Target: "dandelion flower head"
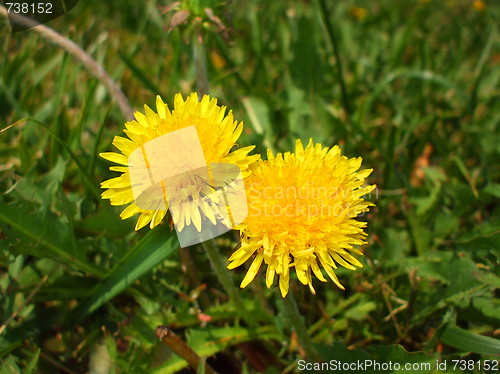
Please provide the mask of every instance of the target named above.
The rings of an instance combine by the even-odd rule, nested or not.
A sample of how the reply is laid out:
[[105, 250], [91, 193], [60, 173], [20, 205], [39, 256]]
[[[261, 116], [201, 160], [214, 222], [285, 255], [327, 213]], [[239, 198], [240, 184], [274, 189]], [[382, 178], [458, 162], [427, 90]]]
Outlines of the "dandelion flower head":
[[318, 144], [314, 145], [311, 139], [305, 150], [300, 140], [297, 139], [295, 153], [279, 153], [275, 156], [268, 150], [268, 161], [260, 160], [251, 166], [251, 174], [246, 182], [248, 210], [248, 216], [239, 228], [242, 240], [241, 247], [232, 254], [228, 268], [233, 269], [254, 258], [241, 284], [242, 288], [247, 286], [255, 277], [263, 262], [267, 265], [265, 278], [268, 289], [272, 286], [276, 274], [279, 278], [279, 287], [284, 298], [289, 291], [290, 268], [294, 267], [299, 281], [310, 288], [311, 292], [315, 294], [312, 282], [312, 273], [321, 281], [326, 282], [321, 267], [339, 288], [344, 289], [333, 270], [339, 265], [348, 269], [355, 270], [363, 265], [353, 255], [363, 255], [357, 246], [365, 244], [366, 234], [363, 230], [367, 223], [356, 220], [358, 215], [368, 210], [372, 203], [364, 200], [363, 196], [375, 189], [374, 185], [363, 187], [364, 181], [373, 169], [359, 170], [363, 159], [343, 157], [338, 145], [330, 149]]
[[[145, 113], [135, 112], [135, 119], [126, 123], [124, 132], [127, 137], [115, 136], [113, 144], [120, 152], [106, 152], [99, 155], [105, 159], [120, 165], [110, 167], [111, 171], [121, 172], [120, 176], [102, 182], [101, 187], [107, 190], [102, 194], [102, 199], [109, 199], [112, 206], [128, 205], [120, 215], [123, 220], [139, 214], [135, 229], [137, 230], [149, 224], [151, 229], [162, 221], [168, 210], [168, 204], [144, 208], [134, 197], [133, 186], [131, 182], [131, 154], [149, 142], [172, 132], [194, 126], [204, 159], [205, 164], [229, 164], [236, 165], [245, 177], [248, 172], [249, 165], [258, 159], [258, 155], [248, 156], [254, 146], [240, 148], [231, 152], [243, 130], [243, 123], [235, 121], [230, 110], [226, 115], [226, 106], [217, 106], [217, 100], [205, 95], [199, 102], [197, 94], [193, 93], [185, 101], [180, 93], [174, 97], [174, 109], [170, 110], [158, 95], [156, 101], [156, 112], [144, 105]], [[211, 193], [203, 189], [211, 188], [205, 184], [188, 182], [186, 178], [176, 178], [175, 186], [170, 186], [172, 191], [176, 190], [176, 198], [186, 200], [176, 206], [177, 210], [170, 211], [178, 223], [180, 229], [192, 223], [200, 232], [202, 219], [200, 215], [204, 215], [215, 224], [214, 206], [209, 206], [208, 199], [199, 197]], [[193, 149], [177, 149], [182, 155], [175, 154], [176, 160], [189, 160], [192, 155]], [[167, 165], [169, 161], [163, 159], [175, 156], [167, 149], [159, 149], [158, 157]]]

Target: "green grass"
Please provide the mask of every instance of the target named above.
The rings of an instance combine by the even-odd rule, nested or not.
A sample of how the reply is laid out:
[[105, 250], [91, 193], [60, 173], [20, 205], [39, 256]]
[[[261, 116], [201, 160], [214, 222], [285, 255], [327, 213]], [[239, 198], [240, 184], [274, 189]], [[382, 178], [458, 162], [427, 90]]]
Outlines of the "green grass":
[[[315, 284], [315, 297], [293, 277], [292, 287], [312, 341], [323, 361], [369, 359], [402, 363], [448, 361], [447, 372], [454, 372], [451, 359], [484, 360], [498, 359], [499, 341], [500, 167], [500, 3], [487, 0], [484, 12], [473, 9], [472, 1], [326, 1], [297, 1], [290, 2], [248, 1], [222, 4], [213, 10], [229, 27], [229, 42], [213, 27], [205, 33], [210, 93], [234, 111], [236, 119], [246, 121], [240, 145], [257, 144], [257, 151], [291, 151], [296, 138], [340, 145], [348, 157], [362, 156], [364, 166], [375, 169], [368, 181], [379, 186], [370, 198], [377, 204], [366, 217], [369, 244], [365, 246], [364, 268], [357, 271], [336, 271], [347, 291], [340, 291], [331, 283]], [[153, 332], [158, 325], [167, 325], [217, 370], [230, 373], [229, 364], [244, 373], [298, 372], [297, 362], [303, 355], [276, 288], [267, 291], [261, 276], [239, 294], [256, 320], [253, 328], [243, 322], [209, 265], [207, 255], [201, 246], [180, 251], [167, 225], [134, 232], [135, 217], [122, 222], [118, 210], [100, 199], [99, 183], [114, 174], [97, 154], [112, 150], [111, 140], [121, 132], [125, 119], [103, 86], [72, 57], [31, 30], [11, 34], [8, 22], [0, 17], [0, 129], [28, 117], [0, 135], [0, 373], [86, 373], [99, 356], [112, 373], [170, 373], [187, 367], [186, 363], [160, 343]], [[156, 2], [90, 1], [82, 2], [68, 14], [48, 25], [74, 41], [102, 64], [123, 89], [135, 109], [153, 105], [157, 93], [171, 106], [174, 93], [188, 94], [197, 87], [189, 28], [185, 25], [168, 32], [171, 15], [160, 15]], [[228, 257], [237, 244], [231, 232], [216, 240], [222, 254]], [[243, 277], [245, 269], [230, 272], [236, 286]], [[199, 321], [197, 309], [213, 318], [207, 324]], [[365, 8], [366, 18], [356, 18], [352, 7]], [[335, 49], [343, 68], [340, 76]]]

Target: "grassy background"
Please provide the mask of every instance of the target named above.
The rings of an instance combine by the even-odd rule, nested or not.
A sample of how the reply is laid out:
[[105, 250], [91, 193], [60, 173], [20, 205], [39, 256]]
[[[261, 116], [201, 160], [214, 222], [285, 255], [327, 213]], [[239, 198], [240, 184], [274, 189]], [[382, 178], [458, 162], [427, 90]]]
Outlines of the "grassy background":
[[[213, 11], [228, 25], [229, 41], [214, 27], [206, 30], [204, 42], [207, 51], [210, 92], [247, 124], [240, 144], [257, 144], [258, 152], [291, 150], [296, 138], [340, 145], [347, 156], [363, 156], [365, 167], [375, 168], [369, 182], [379, 186], [371, 198], [378, 206], [367, 215], [369, 239], [361, 271], [336, 271], [347, 291], [316, 282], [317, 297], [303, 287], [292, 286], [311, 337], [324, 361], [367, 359], [406, 363], [448, 361], [448, 372], [454, 372], [451, 359], [463, 359], [476, 362], [499, 357], [499, 320], [500, 163], [500, 41], [499, 34], [500, 4], [496, 1], [326, 1], [326, 10], [319, 1], [270, 2], [261, 0], [220, 4]], [[125, 119], [101, 84], [66, 52], [45, 41], [34, 30], [11, 34], [8, 22], [0, 18], [0, 129], [26, 117], [36, 120], [15, 125], [0, 135], [0, 373], [172, 373], [187, 365], [158, 341], [153, 332], [158, 324], [168, 325], [221, 373], [297, 372], [297, 361], [303, 353], [292, 326], [284, 316], [278, 290], [266, 290], [261, 276], [240, 294], [255, 317], [257, 328], [246, 328], [215, 277], [201, 248], [179, 251], [167, 225], [134, 233], [135, 219], [120, 221], [119, 211], [100, 199], [99, 182], [114, 176], [97, 153], [112, 150], [111, 139], [120, 133]], [[173, 14], [161, 15], [154, 0], [131, 2], [84, 0], [68, 14], [48, 24], [74, 41], [100, 62], [121, 86], [135, 109], [153, 104], [157, 93], [170, 105], [174, 94], [195, 91], [196, 79], [189, 24], [167, 31]], [[236, 243], [231, 234], [217, 239], [224, 256], [229, 256]], [[236, 285], [242, 279], [245, 269], [231, 271]], [[208, 323], [201, 321], [202, 312], [212, 317]], [[340, 76], [335, 50], [344, 70]]]

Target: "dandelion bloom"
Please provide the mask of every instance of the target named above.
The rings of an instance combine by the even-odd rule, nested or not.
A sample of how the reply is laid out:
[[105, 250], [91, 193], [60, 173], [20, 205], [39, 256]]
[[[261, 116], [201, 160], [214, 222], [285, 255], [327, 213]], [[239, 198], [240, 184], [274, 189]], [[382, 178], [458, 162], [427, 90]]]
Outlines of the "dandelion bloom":
[[[245, 175], [250, 164], [260, 157], [247, 155], [255, 146], [245, 147], [231, 152], [243, 129], [243, 123], [234, 121], [232, 111], [226, 112], [226, 106], [217, 106], [217, 100], [205, 95], [199, 103], [197, 93], [193, 93], [185, 101], [179, 93], [174, 97], [174, 108], [171, 112], [167, 106], [158, 95], [156, 101], [157, 113], [145, 105], [145, 114], [136, 111], [135, 119], [126, 123], [124, 132], [128, 138], [116, 136], [112, 144], [122, 153], [106, 152], [99, 155], [105, 159], [120, 165], [110, 167], [110, 170], [120, 172], [121, 176], [101, 182], [101, 187], [107, 189], [102, 195], [102, 199], [109, 199], [112, 205], [128, 205], [119, 216], [124, 219], [140, 213], [135, 229], [138, 230], [148, 224], [153, 228], [161, 222], [168, 210], [168, 204], [157, 204], [156, 208], [146, 203], [141, 205], [134, 196], [134, 188], [138, 183], [131, 183], [131, 155], [139, 149], [144, 150], [144, 145], [165, 135], [194, 126], [197, 135], [196, 144], [200, 145], [204, 164], [235, 164]], [[187, 183], [177, 177], [178, 185], [170, 186], [171, 191], [176, 191], [176, 197], [185, 200], [185, 204], [179, 204], [182, 210], [172, 213], [178, 216], [180, 228], [191, 223], [200, 231], [201, 220], [200, 215], [204, 213], [210, 220], [214, 220], [214, 214], [206, 199], [201, 198], [204, 192], [202, 188], [211, 188], [205, 184]], [[193, 149], [183, 149], [180, 145], [173, 151], [160, 145], [154, 150], [158, 152], [155, 159], [161, 159], [160, 167], [169, 165], [169, 158], [188, 162], [193, 156]], [[197, 176], [191, 174], [191, 179]], [[152, 196], [153, 201], [158, 197]]]
[[474, 0], [473, 3], [473, 7], [475, 11], [481, 12], [485, 10], [486, 6], [485, 2], [481, 0]]
[[251, 168], [251, 174], [247, 181], [248, 216], [239, 228], [242, 239], [241, 247], [232, 254], [228, 268], [232, 269], [241, 265], [253, 256], [253, 261], [241, 284], [242, 288], [247, 286], [255, 277], [262, 263], [267, 264], [266, 281], [268, 289], [272, 286], [276, 273], [279, 277], [279, 285], [283, 298], [288, 292], [289, 286], [290, 268], [294, 266], [299, 281], [310, 288], [311, 292], [315, 294], [312, 282], [312, 272], [320, 281], [327, 282], [319, 266], [325, 270], [328, 275], [339, 288], [344, 289], [334, 272], [338, 265], [353, 270], [363, 266], [352, 254], [362, 255], [361, 251], [355, 247], [365, 243], [366, 234], [363, 230], [367, 223], [355, 220], [359, 214], [367, 211], [373, 204], [363, 200], [363, 196], [375, 189], [374, 185], [363, 187], [364, 181], [373, 169], [359, 170], [363, 159], [342, 157], [340, 147], [324, 148], [319, 144], [314, 145], [311, 139], [305, 150], [300, 140], [297, 140], [295, 153], [279, 153], [275, 156], [268, 150], [268, 161], [259, 160]]

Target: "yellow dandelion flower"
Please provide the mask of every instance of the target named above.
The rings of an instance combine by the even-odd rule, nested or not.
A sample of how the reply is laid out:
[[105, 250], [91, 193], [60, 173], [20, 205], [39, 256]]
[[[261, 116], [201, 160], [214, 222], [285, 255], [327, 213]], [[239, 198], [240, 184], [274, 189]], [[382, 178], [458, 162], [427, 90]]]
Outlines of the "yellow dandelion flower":
[[321, 281], [326, 282], [320, 266], [339, 288], [344, 289], [334, 272], [338, 265], [353, 270], [363, 265], [352, 254], [363, 255], [356, 246], [366, 244], [365, 240], [366, 234], [363, 230], [367, 223], [354, 219], [360, 214], [367, 211], [374, 204], [363, 200], [363, 196], [374, 189], [375, 185], [363, 187], [364, 181], [373, 169], [359, 170], [363, 159], [342, 157], [340, 147], [324, 148], [319, 144], [314, 145], [311, 139], [305, 150], [300, 140], [297, 140], [295, 153], [279, 153], [275, 156], [268, 150], [268, 161], [261, 160], [252, 165], [251, 174], [246, 182], [247, 190], [248, 216], [239, 227], [242, 239], [241, 247], [232, 254], [228, 268], [234, 269], [253, 257], [253, 261], [241, 284], [242, 289], [254, 279], [263, 262], [267, 264], [266, 281], [268, 289], [272, 286], [275, 275], [279, 275], [279, 285], [283, 298], [288, 293], [290, 273], [289, 268], [294, 267], [299, 281], [310, 288], [311, 292], [315, 294], [312, 282], [312, 273]]
[[[126, 123], [124, 132], [128, 137], [116, 136], [112, 143], [121, 153], [110, 152], [100, 153], [101, 157], [118, 165], [109, 168], [122, 174], [118, 177], [104, 181], [100, 186], [106, 190], [101, 197], [110, 200], [111, 205], [128, 205], [119, 216], [126, 219], [140, 213], [135, 229], [138, 230], [148, 224], [152, 228], [159, 224], [166, 215], [168, 208], [167, 201], [154, 208], [151, 202], [138, 203], [133, 190], [137, 182], [131, 183], [131, 155], [139, 149], [144, 151], [144, 145], [174, 131], [195, 127], [196, 141], [188, 140], [185, 144], [193, 143], [201, 146], [202, 159], [208, 164], [229, 164], [236, 165], [245, 177], [248, 172], [249, 165], [258, 159], [258, 155], [248, 156], [249, 152], [253, 150], [254, 146], [244, 147], [231, 152], [243, 130], [243, 123], [235, 121], [230, 110], [226, 115], [226, 106], [217, 106], [217, 100], [205, 95], [199, 102], [197, 94], [193, 93], [184, 101], [182, 95], [177, 94], [174, 99], [174, 108], [171, 112], [167, 106], [158, 95], [156, 101], [157, 113], [145, 105], [145, 114], [136, 111], [135, 119]], [[200, 232], [201, 214], [203, 214], [211, 221], [215, 220], [213, 206], [208, 206], [207, 199], [201, 198], [207, 188], [206, 184], [189, 183], [178, 177], [170, 179], [179, 185], [169, 186], [172, 191], [176, 191], [176, 199], [185, 199], [184, 209], [172, 214], [178, 217], [180, 230], [192, 222]], [[191, 149], [183, 149], [182, 144], [173, 151], [156, 146], [157, 158], [162, 158], [163, 166], [168, 166], [168, 160], [163, 159], [171, 157], [178, 161], [191, 159], [195, 151]], [[162, 188], [165, 193], [165, 186], [162, 180]], [[194, 174], [183, 179], [196, 177]], [[158, 197], [150, 194], [153, 200]]]
[[486, 6], [485, 2], [481, 0], [474, 0], [473, 3], [473, 7], [475, 11], [481, 12], [485, 10]]
[[366, 9], [362, 7], [352, 6], [349, 10], [350, 15], [354, 18], [360, 20], [364, 20], [367, 16], [367, 11]]

